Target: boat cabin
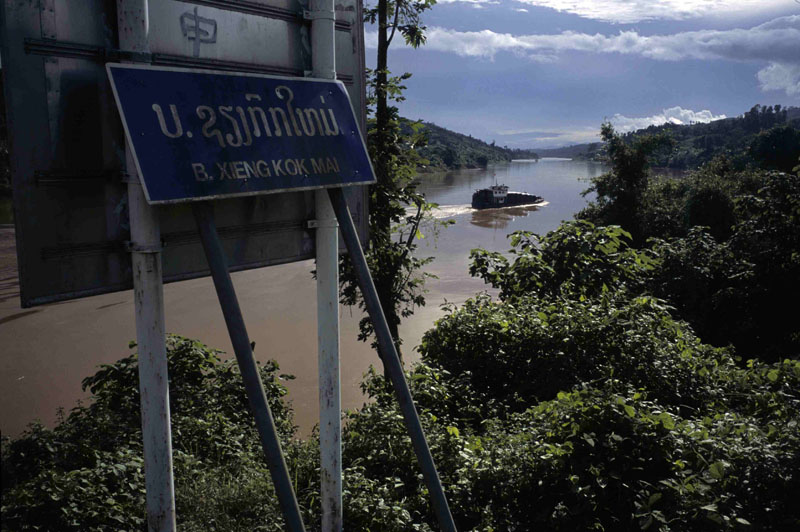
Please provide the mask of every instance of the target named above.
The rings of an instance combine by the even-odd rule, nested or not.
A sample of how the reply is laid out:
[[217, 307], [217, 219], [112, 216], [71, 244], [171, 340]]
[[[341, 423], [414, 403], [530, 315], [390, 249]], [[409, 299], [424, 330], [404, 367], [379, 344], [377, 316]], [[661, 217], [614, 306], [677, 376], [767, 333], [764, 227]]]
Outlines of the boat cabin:
[[504, 204], [508, 193], [508, 185], [494, 185], [490, 187], [492, 193], [492, 197], [495, 204]]

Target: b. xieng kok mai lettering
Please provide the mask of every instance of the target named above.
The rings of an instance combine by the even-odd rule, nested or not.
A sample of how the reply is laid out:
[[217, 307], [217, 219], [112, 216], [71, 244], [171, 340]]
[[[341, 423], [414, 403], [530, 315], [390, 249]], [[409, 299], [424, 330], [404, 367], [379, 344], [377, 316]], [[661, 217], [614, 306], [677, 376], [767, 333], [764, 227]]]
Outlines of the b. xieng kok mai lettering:
[[304, 159], [274, 159], [268, 162], [263, 160], [251, 161], [216, 162], [214, 171], [207, 170], [204, 163], [191, 163], [192, 170], [197, 181], [207, 181], [232, 179], [268, 178], [274, 176], [295, 176], [302, 175], [306, 177], [312, 174], [335, 174], [339, 172], [339, 164], [336, 157], [328, 157], [326, 158], [312, 159], [308, 161]]

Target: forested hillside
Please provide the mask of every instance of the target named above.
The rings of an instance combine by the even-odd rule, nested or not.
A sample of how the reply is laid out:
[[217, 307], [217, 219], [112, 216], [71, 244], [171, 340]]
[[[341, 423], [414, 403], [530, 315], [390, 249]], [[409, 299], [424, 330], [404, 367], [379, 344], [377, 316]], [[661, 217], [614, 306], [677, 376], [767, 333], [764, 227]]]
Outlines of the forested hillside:
[[602, 147], [602, 143], [598, 142], [595, 143], [571, 145], [557, 148], [541, 149], [537, 150], [541, 157], [572, 158], [580, 159], [583, 158], [587, 158], [587, 154], [592, 154]]
[[[763, 164], [761, 160], [753, 160], [764, 154], [768, 143], [773, 156], [781, 157], [780, 153], [791, 152], [800, 145], [800, 107], [767, 106], [755, 105], [741, 116], [706, 123], [684, 124], [665, 124], [646, 128], [622, 135], [623, 140], [628, 144], [645, 135], [666, 135], [672, 139], [672, 148], [651, 155], [651, 163], [655, 166], [686, 169], [696, 168], [722, 154], [730, 156], [734, 164], [741, 168], [750, 163]], [[604, 160], [607, 155], [603, 143], [588, 143], [552, 149], [538, 150], [542, 157], [567, 157], [594, 160]]]
[[414, 124], [418, 124], [420, 131], [427, 137], [427, 145], [418, 149], [419, 154], [426, 160], [425, 169], [436, 170], [467, 168], [483, 168], [489, 164], [507, 162], [513, 159], [539, 159], [538, 154], [530, 150], [517, 150], [486, 143], [482, 140], [455, 132], [428, 122], [413, 122], [405, 120], [404, 126], [409, 132]]

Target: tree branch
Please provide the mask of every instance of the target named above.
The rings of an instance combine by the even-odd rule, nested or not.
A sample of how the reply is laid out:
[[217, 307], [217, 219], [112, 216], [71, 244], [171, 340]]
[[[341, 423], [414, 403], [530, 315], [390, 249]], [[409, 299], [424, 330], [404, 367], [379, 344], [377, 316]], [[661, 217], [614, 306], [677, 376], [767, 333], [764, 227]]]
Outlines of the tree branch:
[[395, 5], [395, 9], [394, 20], [392, 24], [392, 30], [390, 35], [387, 41], [387, 48], [391, 43], [394, 36], [399, 23], [400, 3], [401, 0], [396, 0]]

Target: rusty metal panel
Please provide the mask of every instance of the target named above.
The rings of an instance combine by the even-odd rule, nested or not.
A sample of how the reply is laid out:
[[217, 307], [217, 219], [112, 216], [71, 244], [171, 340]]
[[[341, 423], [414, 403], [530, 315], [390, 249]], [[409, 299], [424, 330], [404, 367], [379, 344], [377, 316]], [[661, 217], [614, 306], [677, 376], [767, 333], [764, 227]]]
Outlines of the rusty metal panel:
[[[296, 76], [304, 76], [310, 69], [309, 23], [302, 16], [306, 5], [296, 0], [150, 0], [151, 54], [138, 54], [119, 49], [115, 0], [0, 0], [2, 43], [2, 67], [6, 96], [22, 306], [29, 306], [132, 288], [131, 268], [126, 246], [129, 234], [124, 166], [124, 137], [104, 68], [105, 62], [120, 61]], [[301, 192], [218, 201], [216, 206], [219, 231], [233, 271], [313, 258], [314, 236], [307, 223], [314, 218], [314, 193]], [[166, 282], [208, 275], [204, 257], [190, 208], [159, 207], [164, 248], [163, 269]], [[344, 82], [364, 130], [364, 50], [360, 0], [343, 0], [336, 5], [336, 43], [337, 77]], [[363, 238], [366, 234], [366, 188], [352, 186], [346, 193]]]

